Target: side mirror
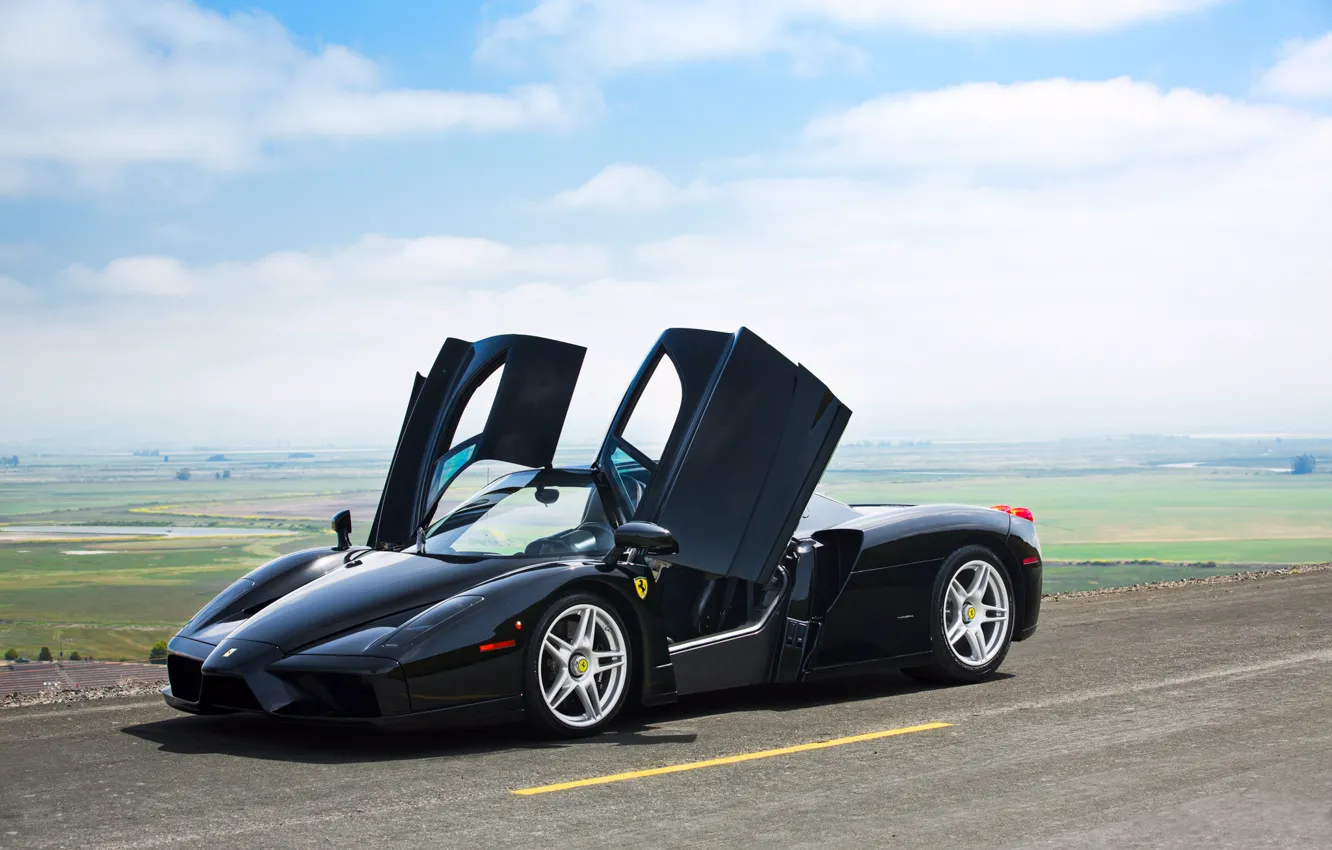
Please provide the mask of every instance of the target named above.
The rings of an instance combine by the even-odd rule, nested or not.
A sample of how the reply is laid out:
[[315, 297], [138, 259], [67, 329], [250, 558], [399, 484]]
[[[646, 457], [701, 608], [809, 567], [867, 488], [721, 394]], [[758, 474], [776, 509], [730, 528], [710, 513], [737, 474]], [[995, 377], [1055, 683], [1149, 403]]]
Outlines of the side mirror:
[[560, 493], [558, 489], [551, 487], [538, 487], [535, 491], [535, 497], [538, 502], [544, 505], [550, 505], [555, 503], [560, 497]]
[[635, 521], [619, 526], [615, 532], [615, 546], [622, 549], [632, 548], [653, 556], [677, 554], [679, 550], [677, 542], [669, 531], [652, 523]]
[[337, 544], [334, 551], [344, 551], [350, 548], [352, 528], [351, 514], [349, 510], [343, 510], [332, 516], [331, 527], [337, 534]]

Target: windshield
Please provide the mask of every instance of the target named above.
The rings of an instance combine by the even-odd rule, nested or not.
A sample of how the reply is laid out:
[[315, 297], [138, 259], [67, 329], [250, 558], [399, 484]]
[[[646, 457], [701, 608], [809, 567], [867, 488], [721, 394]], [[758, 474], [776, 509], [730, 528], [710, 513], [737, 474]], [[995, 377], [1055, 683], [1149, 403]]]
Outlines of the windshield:
[[492, 482], [432, 525], [427, 532], [426, 549], [427, 554], [513, 557], [554, 556], [602, 557], [612, 549], [614, 537], [591, 474], [548, 469], [517, 472]]

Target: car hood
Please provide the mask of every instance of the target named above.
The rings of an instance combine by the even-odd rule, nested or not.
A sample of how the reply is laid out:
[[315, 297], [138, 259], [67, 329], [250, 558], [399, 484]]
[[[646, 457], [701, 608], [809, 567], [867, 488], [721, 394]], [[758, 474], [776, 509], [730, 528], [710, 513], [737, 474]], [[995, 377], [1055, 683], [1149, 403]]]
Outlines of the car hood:
[[230, 637], [273, 645], [288, 653], [345, 631], [397, 613], [433, 604], [503, 575], [548, 563], [550, 559], [504, 558], [453, 560], [387, 551], [364, 552], [352, 565], [333, 571], [272, 602], [231, 633]]

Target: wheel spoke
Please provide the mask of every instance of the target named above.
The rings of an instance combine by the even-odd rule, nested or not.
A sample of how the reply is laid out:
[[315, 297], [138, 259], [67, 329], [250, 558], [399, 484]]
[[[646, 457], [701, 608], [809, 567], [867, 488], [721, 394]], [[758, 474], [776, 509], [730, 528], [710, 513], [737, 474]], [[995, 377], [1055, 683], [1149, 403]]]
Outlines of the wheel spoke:
[[602, 672], [618, 668], [624, 666], [625, 662], [624, 653], [619, 651], [599, 651], [591, 653], [594, 664], [591, 672]]
[[599, 699], [595, 691], [594, 679], [589, 677], [577, 685], [577, 692], [579, 699], [583, 706], [586, 717], [590, 720], [598, 717], [600, 713]]
[[963, 633], [966, 629], [965, 625], [959, 617], [949, 628], [946, 633], [945, 638], [950, 645], [955, 644], [961, 638]]
[[950, 597], [956, 606], [960, 607], [965, 604], [966, 592], [960, 583], [955, 578], [949, 582], [948, 591]]
[[978, 629], [968, 629], [965, 634], [966, 639], [971, 652], [971, 656], [972, 660], [978, 662], [983, 661], [985, 656], [983, 639]]
[[542, 648], [560, 663], [567, 663], [573, 651], [573, 647], [568, 643], [552, 632], [547, 634]]
[[559, 676], [554, 684], [546, 693], [547, 704], [553, 710], [563, 703], [575, 688], [576, 683], [566, 669], [561, 668]]
[[590, 646], [595, 632], [595, 614], [590, 605], [582, 610], [580, 618], [575, 635], [574, 646]]
[[979, 561], [974, 571], [973, 578], [967, 590], [967, 595], [971, 597], [978, 597], [982, 595], [989, 581], [989, 572], [990, 566]]

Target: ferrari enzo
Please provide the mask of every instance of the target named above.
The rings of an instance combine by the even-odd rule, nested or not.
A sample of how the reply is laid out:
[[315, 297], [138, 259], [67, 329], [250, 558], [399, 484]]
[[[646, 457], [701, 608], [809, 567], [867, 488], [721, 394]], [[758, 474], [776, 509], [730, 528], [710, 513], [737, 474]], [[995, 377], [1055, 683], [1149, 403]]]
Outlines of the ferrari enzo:
[[[525, 719], [547, 735], [578, 736], [603, 730], [627, 704], [656, 705], [684, 695], [762, 683], [795, 683], [896, 669], [936, 683], [973, 683], [996, 671], [1011, 646], [1036, 630], [1042, 586], [1041, 548], [1030, 512], [1022, 508], [843, 504], [813, 492], [852, 414], [820, 380], [744, 328], [734, 334], [670, 328], [657, 341], [626, 392], [596, 458], [582, 467], [553, 467], [554, 455], [584, 356], [584, 348], [538, 337], [508, 335], [471, 343], [448, 338], [427, 376], [417, 375], [383, 493], [365, 545], [352, 545], [349, 513], [334, 516], [337, 545], [284, 555], [239, 579], [198, 612], [169, 643], [167, 704], [190, 713], [260, 712], [277, 718], [390, 725], [472, 723]], [[453, 485], [464, 471], [482, 462], [507, 464], [516, 470], [462, 495]], [[477, 433], [456, 433], [478, 388], [493, 375], [494, 394]], [[651, 386], [666, 386], [673, 419], [640, 402]], [[665, 442], [657, 448], [641, 438], [641, 417], [654, 417]]]

